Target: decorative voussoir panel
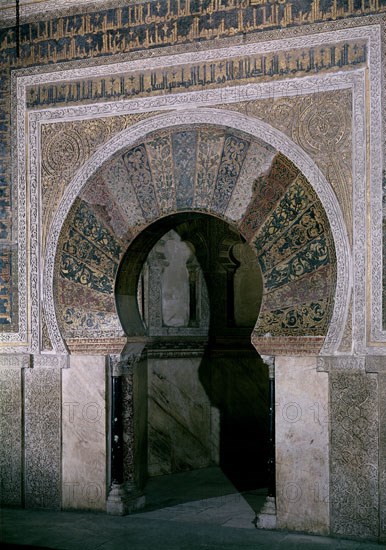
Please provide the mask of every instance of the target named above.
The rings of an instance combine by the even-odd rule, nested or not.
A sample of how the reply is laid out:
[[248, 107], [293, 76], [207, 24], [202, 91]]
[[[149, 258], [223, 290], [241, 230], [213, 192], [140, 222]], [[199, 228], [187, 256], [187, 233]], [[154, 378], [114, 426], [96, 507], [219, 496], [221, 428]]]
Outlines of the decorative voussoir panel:
[[123, 334], [115, 310], [114, 297], [114, 284], [115, 276], [123, 249], [121, 242], [106, 225], [104, 221], [98, 214], [98, 209], [82, 200], [78, 199], [75, 203], [63, 230], [57, 254], [58, 258], [57, 262], [58, 270], [55, 282], [57, 307], [60, 312], [59, 322], [64, 335], [68, 338], [81, 337], [86, 334], [90, 337], [95, 337], [103, 334], [107, 337]]
[[[123, 330], [116, 311], [115, 298], [115, 277], [122, 258], [133, 239], [148, 226], [162, 217], [185, 211], [204, 212], [222, 218], [240, 231], [254, 251], [264, 279], [264, 296], [259, 319], [253, 335], [253, 342], [259, 351], [259, 340], [264, 343], [263, 350], [274, 349], [279, 353], [291, 351], [318, 353], [325, 340], [334, 311], [339, 318], [344, 315], [343, 294], [337, 305], [334, 301], [337, 280], [342, 284], [342, 269], [347, 255], [341, 255], [337, 266], [334, 243], [341, 227], [336, 222], [332, 227], [318, 194], [320, 191], [331, 215], [331, 192], [317, 168], [310, 160], [305, 161], [295, 146], [294, 163], [284, 152], [292, 153], [291, 145], [282, 134], [277, 134], [273, 128], [238, 114], [229, 113], [229, 126], [215, 124], [221, 111], [198, 111], [156, 116], [154, 120], [142, 121], [138, 128], [124, 130], [109, 142], [105, 153], [85, 166], [85, 177], [79, 172], [74, 181], [78, 189], [75, 201], [60, 232], [59, 245], [54, 271], [56, 312], [62, 336], [75, 349], [80, 348], [76, 343], [123, 337]], [[306, 177], [311, 177], [318, 173], [315, 190]], [[337, 241], [340, 251], [345, 237]]]
[[[263, 277], [265, 288], [262, 306], [252, 339], [259, 350], [259, 342], [262, 338], [265, 346], [267, 337], [323, 337], [327, 333], [333, 310], [336, 281], [336, 264], [334, 244], [326, 214], [316, 194], [304, 176], [299, 174], [290, 185], [269, 216], [251, 239], [257, 254]], [[310, 352], [315, 353], [315, 341], [311, 338], [310, 343]], [[275, 174], [272, 170], [270, 176], [273, 187]], [[277, 171], [275, 176], [282, 180], [281, 172]], [[287, 352], [294, 346], [288, 341]], [[280, 353], [283, 349], [283, 342], [280, 343]]]

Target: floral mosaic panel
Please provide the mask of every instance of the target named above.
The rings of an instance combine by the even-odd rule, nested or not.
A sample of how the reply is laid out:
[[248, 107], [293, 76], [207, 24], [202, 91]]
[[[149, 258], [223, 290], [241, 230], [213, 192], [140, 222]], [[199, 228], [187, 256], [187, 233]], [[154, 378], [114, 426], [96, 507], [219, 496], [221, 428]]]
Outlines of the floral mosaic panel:
[[284, 195], [258, 231], [252, 241], [257, 253], [264, 280], [265, 292], [263, 303], [255, 332], [257, 336], [269, 335], [317, 336], [326, 334], [332, 313], [336, 280], [335, 251], [327, 218], [323, 208], [315, 193], [305, 178], [299, 175], [288, 188]]

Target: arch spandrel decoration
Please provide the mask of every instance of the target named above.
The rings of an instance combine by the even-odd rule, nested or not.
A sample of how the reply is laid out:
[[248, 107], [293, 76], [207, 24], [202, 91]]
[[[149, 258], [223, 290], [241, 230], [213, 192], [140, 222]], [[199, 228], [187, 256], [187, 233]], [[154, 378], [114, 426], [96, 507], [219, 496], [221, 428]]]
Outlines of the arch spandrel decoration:
[[[254, 249], [264, 274], [265, 293], [260, 316], [253, 335], [253, 342], [260, 353], [318, 353], [322, 347], [332, 350], [338, 347], [347, 309], [347, 296], [350, 285], [347, 237], [338, 205], [329, 185], [306, 154], [279, 132], [263, 123], [239, 114], [229, 113], [226, 127], [217, 125], [223, 114], [211, 108], [156, 117], [120, 134], [109, 142], [103, 153], [89, 161], [73, 180], [60, 206], [50, 233], [49, 250], [57, 250], [56, 265], [48, 259], [44, 275], [54, 281], [54, 294], [46, 293], [47, 316], [50, 320], [50, 335], [57, 350], [64, 350], [61, 334], [68, 343], [74, 339], [102, 339], [122, 335], [117, 315], [113, 309], [113, 281], [121, 256], [133, 238], [145, 227], [162, 216], [186, 210], [206, 211], [235, 225]], [[88, 312], [79, 307], [78, 292], [89, 305]], [[273, 229], [280, 219], [278, 231]]]

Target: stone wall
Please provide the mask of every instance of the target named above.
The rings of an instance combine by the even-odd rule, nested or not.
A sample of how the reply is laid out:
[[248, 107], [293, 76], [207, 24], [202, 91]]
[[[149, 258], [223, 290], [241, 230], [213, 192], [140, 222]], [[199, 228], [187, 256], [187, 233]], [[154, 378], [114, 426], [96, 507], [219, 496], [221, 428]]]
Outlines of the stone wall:
[[325, 534], [329, 533], [330, 528], [329, 507], [329, 431], [328, 374], [317, 372], [316, 357], [286, 357], [276, 357], [275, 366], [276, 410], [276, 482], [277, 524], [279, 528]]
[[331, 453], [330, 458], [330, 496], [331, 530], [332, 534], [366, 538], [377, 538], [379, 534], [379, 474], [384, 475], [379, 469], [379, 419], [378, 396], [378, 376], [374, 373], [365, 373], [364, 361], [354, 361], [349, 359], [344, 362], [338, 360], [329, 375], [331, 437], [330, 442]]
[[62, 382], [62, 509], [76, 509], [105, 510], [106, 492], [107, 438], [107, 423], [106, 408], [107, 404], [106, 385], [106, 373], [105, 358], [101, 356], [70, 356], [70, 368], [63, 370]]
[[209, 399], [199, 380], [199, 368], [202, 357], [166, 359], [153, 357], [148, 360], [149, 397], [148, 414], [148, 428], [149, 432], [148, 449], [148, 467], [150, 476], [162, 475], [209, 466], [213, 463], [213, 448], [218, 447], [219, 433], [212, 433], [212, 411]]

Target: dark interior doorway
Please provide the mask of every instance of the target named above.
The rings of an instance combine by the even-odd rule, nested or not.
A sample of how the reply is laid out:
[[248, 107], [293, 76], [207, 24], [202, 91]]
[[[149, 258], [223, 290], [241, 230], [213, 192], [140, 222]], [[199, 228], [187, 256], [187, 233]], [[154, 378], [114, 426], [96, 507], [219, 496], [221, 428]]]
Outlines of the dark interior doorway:
[[[258, 315], [262, 296], [262, 280], [256, 257], [237, 230], [222, 220], [207, 214], [187, 212], [161, 219], [140, 234], [126, 253], [117, 278], [117, 305], [121, 320], [129, 338], [141, 335], [147, 339], [148, 357], [147, 374], [137, 387], [143, 387], [136, 400], [146, 400], [146, 433], [137, 438], [143, 443], [136, 450], [142, 464], [138, 482], [148, 488], [157, 486], [167, 490], [166, 504], [217, 496], [222, 492], [234, 489], [240, 493], [267, 488], [268, 434], [268, 369], [249, 341]], [[181, 491], [180, 483], [192, 486], [190, 490]], [[207, 474], [203, 473], [206, 468], [220, 469]], [[231, 483], [227, 486], [221, 479], [222, 474]], [[144, 414], [143, 403], [138, 409]]]

